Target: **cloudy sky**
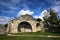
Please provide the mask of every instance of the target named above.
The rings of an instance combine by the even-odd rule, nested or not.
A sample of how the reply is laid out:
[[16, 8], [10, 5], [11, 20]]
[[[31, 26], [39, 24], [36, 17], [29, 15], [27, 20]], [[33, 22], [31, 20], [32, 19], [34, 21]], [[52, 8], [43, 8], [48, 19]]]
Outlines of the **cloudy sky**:
[[0, 22], [2, 22], [2, 23], [7, 21], [8, 20], [9, 20], [16, 16], [17, 17], [19, 17], [21, 15], [29, 14], [36, 18], [39, 18], [37, 17], [41, 18], [42, 16], [42, 12], [43, 14], [44, 10], [46, 10], [50, 8], [54, 9], [60, 16], [59, 12], [60, 14], [60, 0], [0, 0]]

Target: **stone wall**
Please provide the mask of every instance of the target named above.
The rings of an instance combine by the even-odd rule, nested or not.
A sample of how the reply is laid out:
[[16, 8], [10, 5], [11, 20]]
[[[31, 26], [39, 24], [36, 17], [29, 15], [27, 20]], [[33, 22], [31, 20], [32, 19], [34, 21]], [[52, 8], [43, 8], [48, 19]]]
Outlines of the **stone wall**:
[[[7, 32], [12, 33], [19, 33], [18, 30], [18, 25], [22, 22], [27, 22], [31, 25], [32, 29], [31, 32], [33, 32], [41, 31], [43, 27], [43, 23], [42, 22], [38, 23], [41, 25], [37, 27], [36, 26], [38, 22], [30, 15], [24, 15], [20, 16], [17, 20], [16, 18], [9, 22], [8, 25]], [[29, 32], [31, 31], [27, 31], [30, 29], [25, 29], [28, 33]], [[23, 27], [22, 31], [23, 33], [24, 28]]]

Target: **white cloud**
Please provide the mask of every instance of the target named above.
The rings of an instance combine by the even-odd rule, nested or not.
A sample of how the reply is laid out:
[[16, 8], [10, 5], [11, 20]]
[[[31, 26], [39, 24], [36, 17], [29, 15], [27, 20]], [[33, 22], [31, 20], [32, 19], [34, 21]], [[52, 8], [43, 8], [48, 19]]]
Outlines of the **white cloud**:
[[40, 15], [36, 16], [33, 17], [35, 18], [39, 18], [43, 20], [43, 16], [45, 16], [43, 14], [47, 11], [45, 10], [41, 12]]
[[47, 10], [43, 10], [45, 11], [41, 11], [43, 12], [41, 13], [43, 17], [47, 17], [46, 18], [50, 17], [50, 14]]
[[23, 15], [27, 14], [31, 15], [35, 12], [33, 12], [29, 10], [28, 10], [24, 11], [26, 10], [22, 10], [18, 12], [17, 17], [21, 16], [19, 15]]
[[56, 6], [52, 8], [56, 11], [54, 12], [58, 12], [57, 13], [60, 18], [60, 6]]
[[53, 6], [52, 7], [53, 10], [55, 10], [55, 12], [60, 12], [60, 1], [55, 1]]
[[0, 24], [4, 24], [9, 23], [7, 22], [11, 20], [10, 17], [2, 16], [1, 16], [0, 17]]
[[48, 10], [43, 10], [40, 14], [39, 16], [34, 16], [34, 18], [39, 18], [43, 20], [43, 18], [46, 14], [48, 18], [50, 15], [49, 16], [49, 12], [46, 11]]
[[60, 6], [53, 6], [52, 9], [56, 11], [54, 12], [60, 12]]
[[43, 17], [41, 16], [32, 16], [37, 19], [38, 18], [42, 19], [43, 21]]
[[54, 9], [56, 13], [57, 11], [59, 17], [60, 15], [60, 1], [56, 1], [52, 7], [53, 11]]
[[38, 16], [32, 16], [37, 19], [38, 18], [40, 17]]
[[54, 4], [56, 5], [60, 5], [60, 1], [55, 1]]

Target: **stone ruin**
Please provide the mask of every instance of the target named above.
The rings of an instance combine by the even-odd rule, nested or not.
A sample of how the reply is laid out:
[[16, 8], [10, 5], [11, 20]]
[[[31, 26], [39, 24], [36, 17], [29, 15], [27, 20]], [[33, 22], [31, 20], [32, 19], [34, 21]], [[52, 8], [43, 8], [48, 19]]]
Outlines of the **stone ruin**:
[[18, 19], [16, 18], [12, 19], [14, 20], [9, 21], [7, 25], [6, 30], [5, 32], [8, 33], [14, 33], [27, 32], [35, 32], [43, 30], [43, 28], [44, 26], [42, 21], [38, 22], [39, 21], [35, 21], [37, 20], [30, 15], [26, 14], [27, 15], [21, 15]]

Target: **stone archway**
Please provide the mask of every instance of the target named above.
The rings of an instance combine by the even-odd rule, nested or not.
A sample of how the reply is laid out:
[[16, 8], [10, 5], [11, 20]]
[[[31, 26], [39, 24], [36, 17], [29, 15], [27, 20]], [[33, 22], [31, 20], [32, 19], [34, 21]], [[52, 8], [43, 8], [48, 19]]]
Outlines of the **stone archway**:
[[24, 21], [24, 22], [19, 23], [18, 28], [18, 32], [32, 32], [32, 27], [30, 23]]

